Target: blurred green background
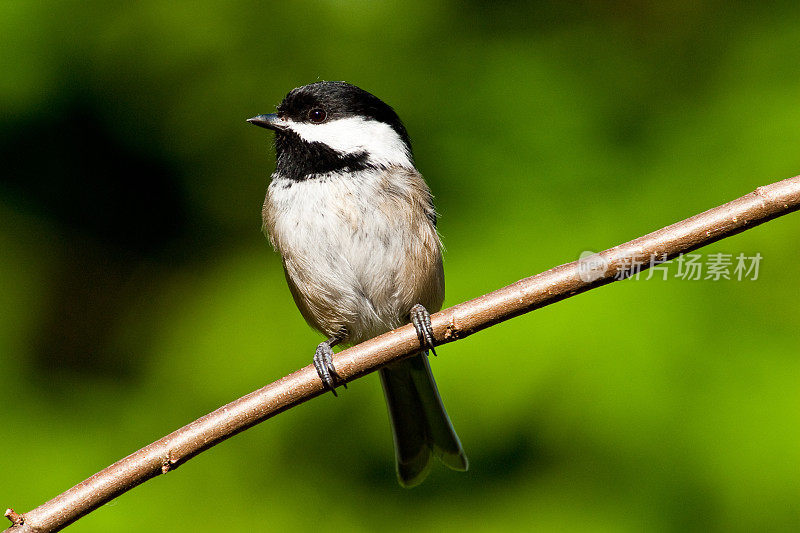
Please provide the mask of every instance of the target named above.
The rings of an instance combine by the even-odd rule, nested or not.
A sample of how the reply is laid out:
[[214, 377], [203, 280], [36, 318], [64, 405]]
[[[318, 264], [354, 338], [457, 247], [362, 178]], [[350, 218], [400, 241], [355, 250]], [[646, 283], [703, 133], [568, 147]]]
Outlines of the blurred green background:
[[[291, 88], [317, 80], [348, 80], [394, 105], [413, 137], [417, 163], [435, 193], [446, 250], [447, 302], [449, 306], [578, 257], [582, 251], [605, 249], [800, 172], [800, 9], [796, 2], [366, 2], [150, 2], [0, 1], [0, 228], [0, 394], [5, 430], [0, 445], [0, 505], [25, 512], [131, 452], [215, 408], [309, 363], [319, 336], [306, 326], [291, 300], [277, 257], [260, 233], [260, 206], [274, 161], [270, 134], [243, 121], [271, 110]], [[328, 394], [235, 437], [171, 473], [148, 482], [72, 525], [74, 531], [352, 530], [521, 531], [788, 531], [800, 528], [800, 388], [798, 279], [800, 215], [790, 215], [700, 251], [764, 256], [758, 281], [629, 280], [589, 292], [444, 347], [431, 365], [472, 464], [466, 475], [437, 467], [422, 487], [403, 491], [395, 480], [391, 438], [377, 377], [359, 380], [337, 399]]]

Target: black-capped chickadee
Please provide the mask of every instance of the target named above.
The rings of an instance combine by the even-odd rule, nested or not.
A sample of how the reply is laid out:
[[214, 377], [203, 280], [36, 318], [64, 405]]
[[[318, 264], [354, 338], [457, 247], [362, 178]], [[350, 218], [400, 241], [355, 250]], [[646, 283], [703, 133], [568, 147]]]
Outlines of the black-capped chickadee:
[[[406, 129], [392, 108], [368, 92], [345, 82], [317, 82], [291, 90], [277, 108], [277, 113], [256, 116], [248, 122], [275, 131], [276, 170], [272, 175], [262, 212], [264, 227], [274, 248], [281, 254], [286, 276], [294, 300], [306, 321], [329, 338], [318, 345], [313, 361], [321, 379], [333, 392], [337, 376], [332, 359], [335, 344], [356, 344], [412, 321], [423, 347], [434, 350], [429, 311], [439, 311], [445, 294], [441, 249], [431, 191], [414, 165], [410, 141]], [[437, 391], [425, 350], [417, 355], [379, 370], [393, 430], [399, 482], [408, 487], [421, 483], [430, 469], [432, 453], [451, 469], [466, 471], [469, 464]]]

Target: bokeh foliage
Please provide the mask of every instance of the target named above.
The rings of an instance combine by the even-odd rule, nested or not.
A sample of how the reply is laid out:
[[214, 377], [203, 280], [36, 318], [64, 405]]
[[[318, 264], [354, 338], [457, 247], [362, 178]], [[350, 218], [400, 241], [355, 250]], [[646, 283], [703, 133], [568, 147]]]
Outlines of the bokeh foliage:
[[[370, 90], [394, 106], [412, 134], [417, 162], [436, 194], [446, 252], [449, 305], [648, 232], [800, 171], [800, 10], [794, 2], [386, 2], [105, 2], [0, 2], [0, 156], [0, 362], [5, 435], [0, 444], [0, 505], [26, 511], [144, 444], [310, 361], [317, 337], [295, 310], [276, 257], [260, 234], [260, 204], [273, 163], [269, 134], [246, 125], [245, 118], [272, 110], [290, 88], [319, 79], [344, 79]], [[343, 530], [790, 531], [800, 527], [800, 363], [798, 359], [798, 215], [790, 215], [701, 251], [764, 256], [758, 281], [626, 280], [560, 303], [444, 348], [432, 366], [472, 464], [466, 475], [437, 468], [425, 484], [408, 492], [395, 483], [390, 435], [377, 378], [360, 379], [338, 398], [322, 397], [240, 435], [167, 475], [151, 481], [77, 522], [74, 531], [318, 530], [322, 526]]]

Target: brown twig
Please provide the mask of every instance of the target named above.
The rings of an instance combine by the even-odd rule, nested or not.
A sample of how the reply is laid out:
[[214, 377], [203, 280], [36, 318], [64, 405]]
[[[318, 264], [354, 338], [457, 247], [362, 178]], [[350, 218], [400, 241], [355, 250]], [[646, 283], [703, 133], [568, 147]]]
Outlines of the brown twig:
[[7, 517], [14, 525], [21, 525], [23, 522], [23, 517], [16, 512], [11, 508], [7, 508], [3, 516]]
[[[433, 329], [438, 343], [451, 342], [511, 318], [621, 278], [632, 263], [648, 268], [652, 258], [671, 258], [740, 232], [800, 208], [800, 175], [763, 187], [733, 201], [639, 238], [594, 255], [587, 261], [579, 261], [559, 266], [485, 295], [442, 311], [432, 316]], [[150, 478], [170, 471], [201, 452], [236, 434], [277, 414], [323, 393], [324, 389], [313, 367], [310, 365], [222, 407], [128, 456], [33, 510], [21, 515], [10, 510], [5, 513], [14, 523], [6, 532], [46, 532], [58, 530]], [[413, 326], [407, 325], [341, 352], [335, 356], [335, 369], [344, 380], [350, 381], [419, 350], [419, 342]]]

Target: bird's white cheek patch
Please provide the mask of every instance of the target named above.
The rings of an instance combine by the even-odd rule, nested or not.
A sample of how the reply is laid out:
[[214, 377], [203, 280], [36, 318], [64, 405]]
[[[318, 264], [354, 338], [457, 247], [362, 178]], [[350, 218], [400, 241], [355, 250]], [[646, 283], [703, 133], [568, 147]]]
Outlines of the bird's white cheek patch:
[[398, 134], [387, 124], [358, 117], [349, 117], [319, 124], [303, 123], [287, 120], [289, 128], [307, 142], [317, 142], [325, 144], [335, 150], [347, 154], [366, 152], [372, 162], [379, 164], [397, 165], [409, 167], [413, 166], [405, 144]]

